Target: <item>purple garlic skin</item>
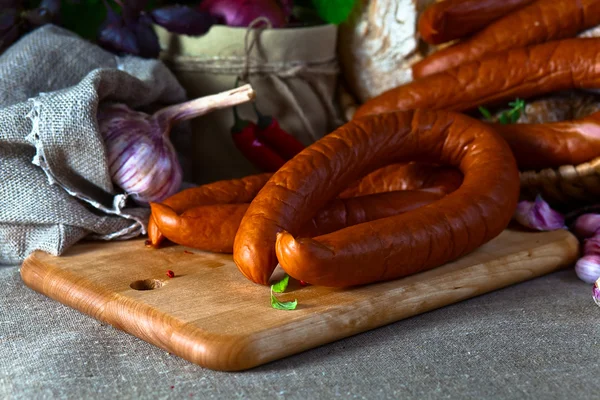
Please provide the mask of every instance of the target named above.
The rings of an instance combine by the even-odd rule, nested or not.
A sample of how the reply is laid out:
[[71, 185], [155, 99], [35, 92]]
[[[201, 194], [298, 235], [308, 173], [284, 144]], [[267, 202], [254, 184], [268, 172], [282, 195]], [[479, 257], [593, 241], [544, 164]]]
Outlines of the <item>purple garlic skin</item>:
[[113, 182], [124, 190], [139, 204], [146, 205], [150, 202], [159, 202], [176, 193], [180, 188], [182, 181], [182, 170], [175, 150], [169, 139], [170, 126], [168, 120], [151, 116], [144, 113], [135, 111], [123, 104], [107, 104], [100, 107], [97, 115], [99, 127], [106, 146], [109, 169]]
[[550, 207], [547, 202], [544, 201], [541, 196], [537, 196], [534, 202], [528, 201], [520, 201], [515, 212], [514, 219], [523, 226], [540, 231], [548, 231], [566, 228], [564, 216]]
[[595, 302], [599, 307], [600, 305], [600, 279], [598, 280], [596, 280], [594, 285], [592, 295]]

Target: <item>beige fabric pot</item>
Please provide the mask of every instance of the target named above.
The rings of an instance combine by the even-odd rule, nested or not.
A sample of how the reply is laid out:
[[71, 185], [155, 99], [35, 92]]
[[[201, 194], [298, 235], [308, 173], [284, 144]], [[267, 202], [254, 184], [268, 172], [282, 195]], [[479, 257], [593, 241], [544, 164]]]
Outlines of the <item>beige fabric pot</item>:
[[[307, 145], [317, 140], [341, 123], [334, 101], [339, 70], [336, 54], [337, 27], [333, 25], [288, 29], [254, 29], [213, 26], [205, 36], [195, 37], [172, 34], [160, 28], [156, 28], [163, 52], [161, 57], [174, 73], [191, 98], [206, 95], [233, 88], [238, 75], [252, 84], [257, 94], [256, 104], [261, 112], [276, 117], [283, 128]], [[235, 147], [231, 138], [230, 129], [233, 123], [232, 110], [223, 110], [192, 120], [192, 145], [187, 156], [192, 159], [191, 179], [198, 184], [217, 180], [235, 178], [258, 172]], [[256, 120], [255, 114], [250, 105], [244, 105], [239, 108], [242, 118]]]

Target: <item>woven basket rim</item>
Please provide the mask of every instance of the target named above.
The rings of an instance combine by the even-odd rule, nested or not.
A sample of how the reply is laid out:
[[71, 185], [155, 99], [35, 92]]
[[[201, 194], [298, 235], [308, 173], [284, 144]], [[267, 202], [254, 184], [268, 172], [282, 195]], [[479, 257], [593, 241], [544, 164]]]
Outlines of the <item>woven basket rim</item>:
[[542, 181], [555, 182], [559, 180], [579, 180], [584, 177], [591, 176], [600, 175], [600, 155], [590, 161], [576, 165], [566, 165], [555, 168], [546, 168], [539, 171], [532, 170], [520, 171], [521, 183], [534, 182], [541, 183]]
[[523, 197], [529, 197], [540, 194], [548, 201], [555, 205], [576, 206], [583, 204], [597, 203], [596, 199], [600, 198], [600, 156], [587, 162], [576, 165], [566, 165], [556, 168], [549, 168], [538, 171], [529, 170], [520, 172], [520, 178], [521, 192]]

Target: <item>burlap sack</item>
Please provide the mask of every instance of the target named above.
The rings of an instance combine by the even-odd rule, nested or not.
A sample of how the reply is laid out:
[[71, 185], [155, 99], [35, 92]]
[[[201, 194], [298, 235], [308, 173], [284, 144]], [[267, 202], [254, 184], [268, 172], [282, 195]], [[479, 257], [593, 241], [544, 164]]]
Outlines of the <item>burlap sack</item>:
[[[252, 84], [257, 94], [256, 103], [261, 112], [276, 117], [283, 128], [307, 145], [317, 140], [342, 123], [334, 101], [339, 70], [336, 54], [337, 27], [333, 25], [291, 29], [260, 29], [213, 26], [206, 35], [198, 37], [171, 34], [160, 27], [156, 28], [163, 50], [162, 58], [175, 74], [190, 97], [197, 97], [233, 88], [238, 76]], [[193, 144], [189, 154], [193, 168], [192, 177], [196, 183], [204, 183], [221, 179], [235, 178], [258, 172], [235, 147], [230, 134], [233, 119], [232, 110], [223, 110], [192, 120]], [[240, 106], [241, 117], [255, 121], [256, 117], [250, 105]]]
[[38, 249], [58, 255], [75, 242], [87, 236], [105, 239], [129, 238], [144, 233], [148, 209], [124, 207], [126, 196], [118, 193], [112, 185], [106, 161], [105, 148], [97, 127], [96, 114], [98, 103], [103, 100], [120, 101], [137, 108], [158, 102], [173, 103], [185, 100], [185, 92], [170, 72], [160, 61], [126, 57], [117, 57], [65, 30], [54, 26], [45, 26], [24, 37], [0, 56], [0, 264], [14, 264], [20, 262], [32, 251]]

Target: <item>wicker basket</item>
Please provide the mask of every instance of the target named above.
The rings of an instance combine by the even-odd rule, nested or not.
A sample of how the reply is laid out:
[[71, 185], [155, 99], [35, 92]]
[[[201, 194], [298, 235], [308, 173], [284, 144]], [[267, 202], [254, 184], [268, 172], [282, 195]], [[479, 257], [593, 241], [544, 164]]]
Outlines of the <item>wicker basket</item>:
[[522, 197], [529, 198], [534, 197], [537, 193], [541, 194], [544, 199], [557, 208], [568, 209], [575, 207], [580, 207], [594, 203], [598, 203], [598, 196], [600, 196], [600, 157], [585, 163], [575, 166], [569, 165], [561, 167], [557, 169], [546, 169], [539, 171], [525, 171], [521, 173], [521, 191]]

